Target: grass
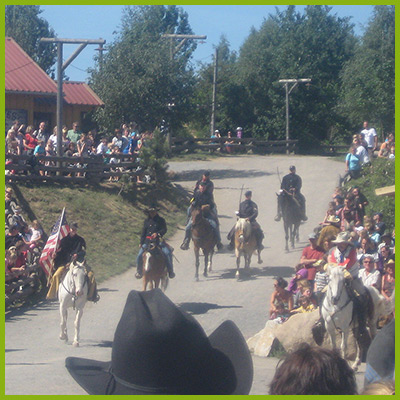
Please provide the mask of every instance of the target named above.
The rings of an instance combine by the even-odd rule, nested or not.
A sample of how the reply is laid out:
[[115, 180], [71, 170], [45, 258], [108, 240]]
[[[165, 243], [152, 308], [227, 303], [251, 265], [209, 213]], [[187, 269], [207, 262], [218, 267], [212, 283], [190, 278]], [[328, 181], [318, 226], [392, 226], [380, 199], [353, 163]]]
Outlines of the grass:
[[134, 185], [124, 185], [122, 192], [122, 183], [105, 184], [88, 187], [69, 186], [52, 184], [12, 184], [22, 209], [24, 217], [29, 222], [35, 219], [39, 220], [48, 235], [61, 212], [65, 206], [68, 223], [75, 221], [79, 224], [78, 234], [85, 238], [87, 246], [87, 261], [95, 272], [97, 281], [101, 282], [112, 276], [122, 273], [130, 267], [135, 265], [136, 256], [138, 251], [141, 231], [146, 215], [144, 211], [146, 207], [156, 203], [160, 209], [159, 214], [166, 219], [168, 228], [167, 237], [172, 235], [176, 230], [177, 226], [184, 223], [188, 202], [184, 193], [172, 185], [157, 189], [154, 185], [145, 185], [138, 187]]

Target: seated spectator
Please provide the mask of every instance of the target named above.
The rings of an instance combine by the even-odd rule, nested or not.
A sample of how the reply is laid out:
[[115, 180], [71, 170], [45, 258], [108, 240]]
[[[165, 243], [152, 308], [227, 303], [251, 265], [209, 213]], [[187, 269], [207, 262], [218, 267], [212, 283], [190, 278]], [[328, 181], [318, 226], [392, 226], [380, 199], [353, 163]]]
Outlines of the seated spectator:
[[229, 131], [227, 133], [227, 139], [224, 144], [225, 151], [230, 154], [234, 152], [234, 148], [232, 145], [235, 143], [233, 139], [232, 141], [232, 133], [233, 132]]
[[307, 285], [308, 272], [306, 268], [301, 264], [296, 265], [296, 271], [294, 277], [290, 280], [288, 288], [288, 291], [292, 293], [294, 295], [300, 292], [302, 286]]
[[88, 137], [87, 133], [83, 133], [80, 135], [80, 139], [76, 143], [78, 155], [80, 157], [88, 157], [91, 145], [91, 142]]
[[23, 141], [25, 154], [30, 155], [32, 155], [35, 149], [38, 144], [38, 140], [33, 135], [33, 130], [34, 132], [33, 126], [28, 126], [26, 129], [25, 135]]
[[386, 229], [386, 225], [384, 221], [383, 220], [383, 214], [379, 212], [378, 213], [374, 213], [373, 217], [373, 221], [375, 225], [377, 232], [382, 236]]
[[306, 282], [302, 283], [299, 285], [300, 289], [296, 294], [294, 297], [294, 307], [298, 308], [299, 307], [301, 306], [300, 302], [300, 298], [304, 297], [310, 300], [310, 301], [313, 306], [314, 307], [308, 311], [312, 311], [317, 308], [317, 300], [312, 291], [314, 289], [313, 288], [307, 280]]
[[68, 129], [65, 124], [62, 129], [62, 147], [64, 154], [68, 149], [68, 147], [71, 142], [71, 140], [67, 137], [68, 133]]
[[315, 233], [308, 234], [309, 243], [311, 243], [303, 249], [302, 254], [300, 260], [300, 264], [303, 264], [306, 269], [307, 269], [308, 273], [307, 279], [312, 287], [314, 286], [314, 279], [316, 271], [314, 264], [318, 261], [322, 259], [324, 255], [324, 251], [322, 247], [318, 246], [317, 241], [317, 237]]
[[122, 135], [121, 131], [119, 129], [115, 129], [115, 135], [112, 140], [112, 143], [113, 145], [118, 147], [120, 153], [122, 152], [125, 147], [129, 144], [128, 139]]
[[20, 206], [16, 206], [14, 210], [14, 213], [12, 217], [11, 218], [11, 225], [15, 225], [17, 226], [20, 233], [21, 233], [24, 226], [25, 224], [26, 226], [26, 221], [22, 214], [22, 209]]
[[374, 382], [368, 385], [361, 391], [360, 395], [395, 395], [395, 382], [392, 380], [384, 380], [380, 381]]
[[380, 252], [382, 247], [385, 246], [389, 246], [389, 247], [392, 253], [393, 252], [394, 246], [394, 241], [392, 235], [389, 231], [385, 231], [381, 236], [381, 242], [378, 246], [378, 252]]
[[380, 248], [379, 246], [377, 254], [378, 256], [376, 262], [376, 267], [383, 275], [384, 271], [384, 267], [386, 263], [390, 260], [392, 256], [392, 252], [389, 246], [384, 243], [383, 244]]
[[395, 158], [395, 146], [393, 143], [390, 147], [390, 153], [388, 157], [388, 159], [394, 160]]
[[355, 155], [360, 159], [361, 165], [369, 164], [370, 163], [370, 159], [368, 153], [366, 149], [362, 144], [361, 140], [360, 135], [356, 134], [357, 135], [353, 135], [353, 143], [356, 147], [356, 151]]
[[17, 201], [13, 196], [13, 192], [12, 188], [6, 188], [5, 193], [5, 221], [7, 226], [11, 225], [12, 221], [12, 217], [14, 214], [15, 209], [17, 206]]
[[64, 156], [69, 157], [73, 157], [77, 155], [78, 155], [76, 148], [76, 144], [74, 142], [70, 141], [67, 148], [64, 153]]
[[[376, 258], [377, 259], [376, 245], [375, 244], [369, 237], [365, 237], [361, 236], [361, 246], [357, 251], [357, 258], [360, 262], [361, 263], [365, 255], [373, 255], [374, 259]], [[361, 234], [362, 236], [365, 231], [362, 231]]]
[[359, 276], [364, 286], [368, 287], [373, 286], [380, 292], [381, 277], [380, 272], [375, 269], [375, 263], [373, 255], [366, 254], [363, 258], [362, 263], [363, 268], [360, 268], [359, 272]]
[[43, 232], [39, 223], [38, 220], [34, 220], [33, 222], [32, 220], [32, 225], [29, 227], [28, 225], [28, 236], [24, 236], [24, 240], [25, 244], [27, 244], [29, 248], [29, 250], [32, 250], [38, 247], [40, 247], [42, 238]]
[[316, 273], [314, 283], [313, 293], [315, 298], [317, 302], [318, 307], [321, 308], [327, 285], [328, 285], [329, 281], [329, 277], [324, 268], [324, 267], [326, 263], [324, 260], [320, 260], [320, 261], [316, 263]]
[[48, 140], [52, 145], [54, 149], [57, 149], [57, 138], [58, 140], [57, 131], [57, 127], [56, 125], [53, 129], [53, 133], [50, 136]]
[[19, 155], [19, 144], [16, 138], [16, 134], [14, 130], [10, 129], [7, 134], [5, 141], [6, 149], [6, 154]]
[[385, 265], [384, 269], [384, 273], [382, 277], [381, 284], [381, 293], [385, 299], [385, 306], [386, 314], [393, 317], [393, 307], [392, 300], [391, 296], [393, 295], [395, 288], [395, 261], [391, 258]]
[[378, 153], [378, 157], [384, 158], [388, 158], [390, 154], [390, 149], [393, 144], [394, 146], [394, 142], [395, 138], [393, 133], [389, 133], [388, 137], [386, 139], [381, 145], [380, 149]]
[[374, 224], [372, 223], [367, 223], [366, 225], [365, 223], [365, 228], [367, 231], [370, 238], [375, 244], [376, 247], [380, 244], [381, 240], [381, 239], [380, 235], [376, 229]]
[[293, 297], [291, 293], [285, 289], [288, 284], [286, 280], [281, 277], [277, 277], [274, 281], [274, 290], [271, 296], [270, 303], [270, 320], [273, 320], [278, 323], [282, 323], [286, 321], [290, 316], [290, 312], [293, 307]]
[[14, 267], [16, 259], [17, 259], [17, 255], [15, 246], [11, 246], [10, 248], [5, 251], [5, 275], [14, 275], [14, 273], [11, 269]]
[[302, 295], [299, 299], [298, 301], [299, 307], [295, 308], [291, 311], [291, 314], [302, 313], [311, 312], [315, 310], [317, 308], [313, 302], [311, 297], [308, 297], [304, 295]]
[[353, 196], [353, 203], [358, 213], [360, 221], [363, 221], [363, 219], [365, 215], [365, 209], [366, 207], [369, 203], [367, 199], [363, 193], [362, 193], [358, 187], [354, 187], [353, 189], [352, 187], [351, 193]]
[[269, 395], [357, 395], [357, 386], [354, 372], [346, 361], [342, 358], [336, 350], [330, 350], [319, 347], [312, 347], [304, 342], [297, 350], [287, 355], [278, 365], [270, 386]]
[[360, 220], [359, 215], [355, 207], [351, 197], [346, 197], [344, 200], [344, 204], [343, 208], [339, 211], [338, 215], [341, 220], [341, 224], [340, 229], [341, 231], [350, 230], [360, 225]]
[[9, 231], [5, 236], [5, 248], [6, 250], [13, 246], [15, 246], [17, 242], [22, 241], [23, 239], [22, 235], [20, 234], [18, 225], [14, 224], [9, 227]]
[[335, 210], [337, 216], [339, 212], [343, 207], [344, 205], [344, 197], [341, 195], [337, 194], [334, 198], [335, 206]]

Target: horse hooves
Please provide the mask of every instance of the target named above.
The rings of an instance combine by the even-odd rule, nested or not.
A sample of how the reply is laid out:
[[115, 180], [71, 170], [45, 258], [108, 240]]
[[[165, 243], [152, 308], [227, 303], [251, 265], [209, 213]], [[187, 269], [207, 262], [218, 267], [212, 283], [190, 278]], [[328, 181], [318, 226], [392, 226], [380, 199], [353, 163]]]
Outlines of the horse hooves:
[[195, 275], [195, 281], [198, 282], [199, 280], [199, 276], [197, 275]]
[[258, 261], [258, 264], [262, 264], [263, 262], [262, 258], [261, 260], [260, 258]]
[[79, 342], [75, 342], [74, 340], [73, 345], [73, 347], [79, 347]]
[[208, 275], [207, 271], [204, 271], [203, 275], [204, 277], [208, 277]]
[[239, 271], [238, 270], [235, 275], [236, 279], [238, 279], [239, 281], [240, 275]]
[[68, 341], [68, 337], [65, 335], [61, 335], [60, 334], [59, 339], [64, 341], [67, 342]]

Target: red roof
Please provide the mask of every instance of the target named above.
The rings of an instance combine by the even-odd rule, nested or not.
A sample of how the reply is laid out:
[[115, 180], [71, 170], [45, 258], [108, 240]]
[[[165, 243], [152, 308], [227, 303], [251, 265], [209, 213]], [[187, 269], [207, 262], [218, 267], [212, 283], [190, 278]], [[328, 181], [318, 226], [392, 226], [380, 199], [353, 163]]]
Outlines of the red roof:
[[65, 95], [64, 100], [69, 104], [84, 105], [99, 106], [103, 106], [104, 104], [100, 98], [96, 94], [85, 82], [81, 82], [63, 81], [63, 91]]
[[36, 63], [32, 58], [28, 56], [22, 48], [11, 38], [5, 37], [5, 88], [6, 92], [36, 93], [40, 94], [57, 95], [57, 85]]

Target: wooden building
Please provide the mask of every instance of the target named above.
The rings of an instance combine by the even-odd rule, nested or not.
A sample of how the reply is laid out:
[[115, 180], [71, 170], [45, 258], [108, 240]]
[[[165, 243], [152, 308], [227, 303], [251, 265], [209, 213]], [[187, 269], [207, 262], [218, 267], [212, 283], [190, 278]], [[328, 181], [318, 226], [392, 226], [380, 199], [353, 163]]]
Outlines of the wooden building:
[[[5, 133], [16, 119], [22, 124], [33, 125], [35, 129], [41, 121], [46, 121], [49, 133], [56, 124], [56, 111], [57, 83], [49, 77], [21, 47], [11, 38], [5, 37]], [[87, 113], [105, 105], [102, 101], [85, 82], [77, 82], [63, 81], [64, 100], [63, 111], [63, 123], [70, 129], [74, 121], [78, 121], [84, 131]]]

